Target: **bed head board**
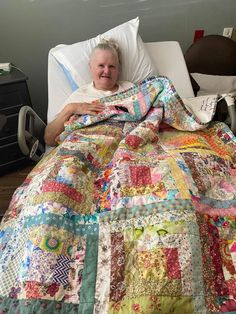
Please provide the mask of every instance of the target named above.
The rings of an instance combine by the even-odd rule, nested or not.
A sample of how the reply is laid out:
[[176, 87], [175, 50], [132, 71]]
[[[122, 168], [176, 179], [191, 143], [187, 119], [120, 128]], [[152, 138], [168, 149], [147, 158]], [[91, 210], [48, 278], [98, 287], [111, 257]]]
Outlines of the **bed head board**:
[[[156, 42], [144, 43], [149, 53], [150, 57], [156, 68], [156, 75], [161, 75], [169, 77], [172, 81], [180, 96], [185, 98], [194, 96], [187, 68], [181, 48], [178, 42], [172, 41], [165, 42]], [[52, 54], [56, 49], [60, 49], [62, 45], [59, 45], [49, 51], [48, 60], [48, 108], [47, 119], [49, 123], [52, 120], [58, 112], [59, 109], [66, 99], [72, 92], [71, 88], [63, 71]]]

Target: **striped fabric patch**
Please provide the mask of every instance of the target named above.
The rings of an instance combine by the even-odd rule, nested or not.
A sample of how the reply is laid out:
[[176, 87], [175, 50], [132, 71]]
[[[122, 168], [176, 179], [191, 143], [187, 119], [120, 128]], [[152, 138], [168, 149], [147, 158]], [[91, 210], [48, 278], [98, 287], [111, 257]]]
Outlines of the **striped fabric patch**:
[[68, 275], [70, 267], [70, 265], [72, 261], [71, 259], [65, 256], [62, 255], [58, 258], [54, 273], [53, 277], [53, 281], [54, 283], [58, 283], [63, 285], [67, 285], [68, 283]]

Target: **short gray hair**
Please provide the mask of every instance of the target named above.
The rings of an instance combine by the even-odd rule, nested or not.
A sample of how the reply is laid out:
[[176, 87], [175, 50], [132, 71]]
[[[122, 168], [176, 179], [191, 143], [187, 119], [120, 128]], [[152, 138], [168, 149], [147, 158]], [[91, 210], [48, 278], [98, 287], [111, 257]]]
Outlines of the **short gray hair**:
[[113, 52], [113, 53], [117, 55], [118, 61], [120, 65], [121, 63], [121, 55], [118, 43], [113, 39], [112, 38], [108, 39], [103, 38], [93, 49], [90, 55], [90, 59], [91, 59], [94, 53], [97, 49], [105, 50], [109, 50]]

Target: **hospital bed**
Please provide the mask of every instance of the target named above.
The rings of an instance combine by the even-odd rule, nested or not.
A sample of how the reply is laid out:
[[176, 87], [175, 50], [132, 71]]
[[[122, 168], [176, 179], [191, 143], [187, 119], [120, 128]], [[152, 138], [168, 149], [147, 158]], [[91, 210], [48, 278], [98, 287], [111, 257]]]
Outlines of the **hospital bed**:
[[[222, 75], [227, 74], [232, 76], [235, 72], [234, 59], [232, 54], [235, 49], [235, 44], [228, 45], [228, 40], [221, 36], [214, 36], [216, 46], [212, 46], [211, 37], [204, 38], [204, 48], [198, 48], [199, 44], [191, 46], [184, 57], [181, 47], [177, 41], [155, 42], [145, 43], [145, 46], [156, 68], [156, 75], [162, 75], [171, 79], [177, 91], [182, 98], [187, 98], [196, 96], [193, 89], [197, 84], [190, 81], [190, 72], [198, 72], [206, 74], [215, 74]], [[46, 125], [35, 112], [31, 107], [24, 106], [19, 113], [18, 130], [18, 143], [23, 154], [29, 157], [33, 160], [38, 161], [43, 155], [45, 148], [43, 137], [44, 129]], [[59, 45], [50, 50], [48, 57], [48, 100], [47, 121], [49, 122], [55, 117], [64, 101], [68, 98], [71, 93], [71, 88], [67, 79], [60, 65], [54, 56], [54, 52], [61, 49], [63, 45]], [[228, 121], [234, 133], [236, 132], [236, 114], [234, 101], [229, 97], [228, 106], [221, 102], [221, 106], [225, 109], [226, 115], [230, 114], [230, 120]], [[222, 65], [220, 61], [224, 55], [224, 53], [217, 56], [218, 59], [211, 62], [211, 57], [215, 50], [220, 51], [224, 50], [225, 44], [228, 48], [229, 52], [225, 51], [227, 62], [227, 66]], [[217, 90], [210, 90], [211, 94], [217, 93]], [[223, 119], [218, 112], [220, 112], [220, 108], [217, 113], [219, 118]], [[212, 51], [208, 55], [205, 51]], [[199, 58], [199, 54], [204, 57]], [[225, 121], [225, 114], [224, 119], [219, 121]]]
[[[187, 68], [180, 46], [177, 42], [145, 43], [158, 75], [145, 78], [123, 93], [99, 99], [107, 105], [105, 113], [91, 117], [73, 117], [59, 138], [59, 145], [41, 156], [36, 154], [40, 160], [21, 186], [16, 190], [0, 227], [0, 311], [7, 313], [31, 313], [35, 311], [46, 313], [77, 313], [120, 314], [141, 313], [146, 314], [163, 313], [209, 314], [236, 313], [236, 281], [235, 260], [236, 234], [235, 230], [236, 218], [236, 139], [228, 125], [218, 121], [203, 122], [196, 114], [197, 99], [194, 95]], [[60, 46], [52, 49], [49, 54], [48, 67], [49, 100], [48, 121], [52, 120], [60, 107], [71, 92], [71, 87], [54, 53]], [[217, 97], [206, 97], [200, 107], [204, 113], [209, 109], [213, 115]], [[127, 107], [128, 113], [115, 108], [116, 103]], [[31, 115], [31, 109], [27, 108], [22, 114]], [[186, 105], [194, 101], [193, 111]], [[26, 154], [30, 153], [31, 148], [26, 148]]]
[[[165, 42], [155, 42], [145, 43], [145, 46], [156, 68], [156, 74], [166, 76], [170, 78], [181, 97], [185, 98], [194, 97], [193, 90], [184, 58], [181, 48], [178, 42], [174, 41], [169, 41]], [[34, 160], [37, 161], [41, 158], [45, 150], [45, 146], [43, 143], [43, 135], [46, 124], [38, 116], [33, 109], [28, 106], [24, 106], [19, 113], [18, 130], [18, 142], [21, 149], [22, 153]], [[54, 52], [62, 48], [61, 44], [50, 50], [48, 57], [48, 100], [47, 121], [50, 122], [54, 118], [64, 101], [68, 98], [72, 91], [69, 83], [60, 65], [54, 56]]]

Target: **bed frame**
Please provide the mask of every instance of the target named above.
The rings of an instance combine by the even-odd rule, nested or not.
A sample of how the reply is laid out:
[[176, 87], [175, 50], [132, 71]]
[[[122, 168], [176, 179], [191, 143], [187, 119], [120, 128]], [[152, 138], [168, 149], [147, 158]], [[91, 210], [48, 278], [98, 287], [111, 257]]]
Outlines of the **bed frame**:
[[[187, 68], [181, 48], [178, 42], [174, 41], [167, 41], [163, 42], [156, 42], [144, 43], [149, 53], [151, 58], [157, 69], [157, 74], [169, 77], [172, 81], [174, 85], [181, 97], [193, 97], [194, 95]], [[25, 105], [20, 111], [18, 125], [18, 143], [23, 154], [35, 161], [39, 161], [45, 150], [44, 140], [43, 142], [44, 129], [46, 125], [34, 111], [33, 109]], [[52, 121], [66, 99], [71, 93], [71, 88], [61, 68], [52, 53], [56, 50], [60, 49], [61, 45], [58, 45], [49, 51], [48, 58], [48, 99], [47, 122]]]
[[[166, 76], [172, 81], [179, 95], [184, 98], [194, 97], [194, 92], [183, 53], [179, 43], [175, 41], [166, 41], [162, 42], [154, 42], [144, 43], [157, 70], [157, 75]], [[37, 115], [32, 108], [25, 106], [21, 108], [19, 115], [18, 128], [18, 143], [23, 154], [35, 161], [39, 161], [44, 153], [45, 151], [45, 147], [43, 137], [46, 124]], [[52, 121], [66, 99], [72, 92], [66, 77], [52, 53], [56, 50], [61, 48], [61, 44], [50, 50], [48, 56], [48, 101], [47, 122]]]

